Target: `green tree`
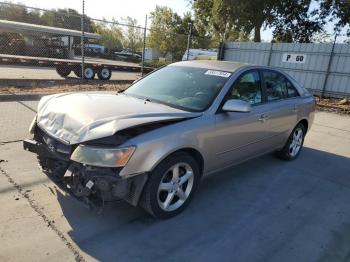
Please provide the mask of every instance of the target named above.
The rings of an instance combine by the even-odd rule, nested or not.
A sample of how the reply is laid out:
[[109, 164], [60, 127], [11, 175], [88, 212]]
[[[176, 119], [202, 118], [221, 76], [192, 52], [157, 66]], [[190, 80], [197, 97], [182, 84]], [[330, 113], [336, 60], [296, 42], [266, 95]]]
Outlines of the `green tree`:
[[151, 20], [152, 20], [149, 34], [147, 38], [147, 46], [158, 49], [163, 56], [170, 54], [176, 59], [179, 59], [183, 54], [186, 49], [187, 43], [187, 36], [183, 33], [185, 33], [185, 29], [183, 27], [182, 18], [170, 8], [164, 7], [156, 6], [156, 8], [151, 14]]
[[[219, 34], [221, 39], [238, 39], [242, 37], [246, 37], [252, 32], [254, 36], [253, 39], [256, 43], [261, 41], [261, 32], [262, 28], [271, 27], [276, 27], [274, 34], [279, 37], [289, 38], [302, 41], [307, 39], [306, 35], [310, 35], [319, 32], [322, 26], [319, 21], [313, 21], [311, 16], [315, 13], [308, 11], [312, 0], [287, 0], [283, 1], [275, 0], [261, 0], [257, 1], [253, 0], [193, 0], [191, 3], [196, 17], [201, 25], [209, 31], [214, 31], [214, 34]], [[304, 31], [300, 30], [301, 27]], [[232, 34], [230, 37], [228, 34]]]
[[22, 22], [29, 23], [40, 24], [41, 20], [41, 13], [35, 10], [29, 10], [23, 6], [19, 5], [1, 4], [0, 7], [0, 19], [12, 21]]
[[225, 41], [248, 40], [249, 34], [245, 33], [237, 27], [233, 18], [233, 14], [235, 10], [227, 1], [211, 0], [192, 0], [191, 3], [195, 18], [195, 25], [196, 29], [201, 36], [205, 36], [211, 39], [216, 47], [220, 42]]
[[276, 15], [275, 20], [271, 22], [271, 26], [274, 27], [273, 34], [274, 38], [282, 42], [295, 42], [308, 43], [312, 42], [316, 39], [316, 35], [323, 33], [323, 29], [324, 21], [319, 17], [318, 10], [310, 10], [311, 0], [301, 1], [286, 1], [281, 4], [276, 11]]
[[[69, 29], [81, 31], [81, 16], [78, 11], [77, 11], [73, 9], [51, 9], [53, 10], [45, 11], [43, 14], [41, 18], [41, 23], [44, 25]], [[87, 32], [93, 32], [94, 28], [93, 23], [89, 17], [85, 16], [84, 19], [84, 30]]]
[[117, 50], [121, 50], [123, 47], [123, 43], [124, 39], [123, 34], [121, 28], [117, 25], [115, 20], [113, 18], [113, 23], [106, 23], [108, 22], [103, 23], [99, 23], [94, 25], [94, 31], [97, 33], [101, 35], [101, 39], [98, 41], [107, 48], [108, 48], [110, 54], [113, 51]]
[[128, 17], [122, 19], [122, 22], [128, 26], [124, 32], [123, 46], [133, 52], [139, 51], [142, 49], [143, 43], [143, 31], [138, 27], [137, 20], [132, 18], [128, 16]]
[[[349, 27], [350, 25], [350, 1], [348, 0], [317, 0], [317, 1], [320, 5], [321, 14], [321, 18], [330, 22], [335, 22], [334, 30], [339, 33], [343, 28], [347, 26]], [[350, 35], [350, 28], [348, 28], [347, 33], [349, 37]]]

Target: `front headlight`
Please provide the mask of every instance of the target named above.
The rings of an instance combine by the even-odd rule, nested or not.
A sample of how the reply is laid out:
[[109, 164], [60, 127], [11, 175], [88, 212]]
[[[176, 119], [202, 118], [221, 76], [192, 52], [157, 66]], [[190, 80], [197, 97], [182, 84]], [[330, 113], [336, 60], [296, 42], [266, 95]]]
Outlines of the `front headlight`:
[[132, 146], [123, 148], [105, 148], [88, 146], [80, 145], [74, 151], [71, 156], [71, 160], [81, 163], [94, 166], [105, 167], [124, 167], [130, 159], [136, 148], [136, 147]]

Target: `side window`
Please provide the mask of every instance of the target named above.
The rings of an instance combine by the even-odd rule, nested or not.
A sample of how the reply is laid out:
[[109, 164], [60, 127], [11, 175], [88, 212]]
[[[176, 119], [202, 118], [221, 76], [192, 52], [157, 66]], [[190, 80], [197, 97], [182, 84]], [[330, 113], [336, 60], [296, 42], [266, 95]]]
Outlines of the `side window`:
[[263, 71], [263, 75], [266, 91], [266, 92], [267, 101], [273, 101], [282, 99], [287, 97], [287, 79], [281, 74], [277, 72], [271, 71]]
[[287, 94], [289, 98], [291, 97], [295, 97], [299, 96], [299, 95], [296, 89], [289, 80], [286, 79], [287, 90]]
[[246, 101], [253, 105], [258, 104], [262, 102], [262, 95], [260, 83], [260, 79], [259, 75], [257, 71], [250, 71], [246, 73], [245, 73], [239, 77], [239, 78], [233, 85], [228, 95], [227, 100], [230, 99], [238, 99]]

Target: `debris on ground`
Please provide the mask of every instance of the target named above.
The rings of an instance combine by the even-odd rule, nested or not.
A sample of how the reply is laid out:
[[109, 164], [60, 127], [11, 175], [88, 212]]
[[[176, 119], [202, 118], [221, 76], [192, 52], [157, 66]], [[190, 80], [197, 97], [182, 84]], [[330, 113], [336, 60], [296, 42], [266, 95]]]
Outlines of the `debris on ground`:
[[88, 84], [66, 85], [60, 85], [44, 87], [0, 87], [0, 95], [24, 95], [28, 94], [32, 95], [39, 94], [51, 94], [67, 92], [71, 92], [94, 91], [117, 91], [126, 89], [130, 84], [107, 84], [95, 84], [94, 85]]
[[340, 98], [342, 99], [336, 98], [326, 98], [314, 97], [316, 98], [317, 108], [318, 110], [335, 112], [340, 113], [350, 114], [350, 98]]

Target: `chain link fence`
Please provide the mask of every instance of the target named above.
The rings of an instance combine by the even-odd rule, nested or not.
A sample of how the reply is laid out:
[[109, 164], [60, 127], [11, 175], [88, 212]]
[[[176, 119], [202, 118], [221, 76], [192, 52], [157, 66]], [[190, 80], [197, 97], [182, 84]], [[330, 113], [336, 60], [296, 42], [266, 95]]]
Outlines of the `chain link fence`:
[[117, 21], [115, 20], [110, 21], [92, 18], [84, 14], [84, 7], [81, 13], [72, 9], [63, 9], [49, 10], [4, 2], [0, 2], [0, 79], [10, 78], [15, 79], [51, 79], [78, 78], [90, 80], [94, 79], [107, 80], [111, 79], [134, 80], [151, 71], [155, 68], [173, 62], [190, 59], [216, 59], [215, 46], [211, 45], [210, 39], [192, 34], [191, 23], [188, 28], [177, 33], [161, 28], [150, 27], [150, 17], [140, 27], [141, 22], [129, 17]]

